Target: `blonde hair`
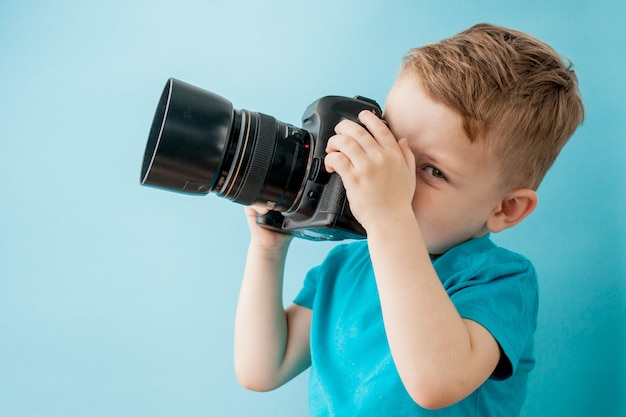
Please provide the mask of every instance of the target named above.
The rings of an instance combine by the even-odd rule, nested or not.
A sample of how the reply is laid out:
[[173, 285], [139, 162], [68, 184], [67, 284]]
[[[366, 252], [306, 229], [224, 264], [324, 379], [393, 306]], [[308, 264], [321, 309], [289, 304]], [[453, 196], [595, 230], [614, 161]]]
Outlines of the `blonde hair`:
[[548, 45], [524, 33], [488, 24], [479, 24], [448, 39], [411, 50], [403, 59], [403, 71], [414, 71], [427, 94], [433, 99], [447, 105], [461, 115], [465, 131], [471, 140], [486, 140], [494, 155], [500, 158], [503, 185], [536, 189], [562, 149], [584, 118], [584, 109], [572, 63], [562, 58]]

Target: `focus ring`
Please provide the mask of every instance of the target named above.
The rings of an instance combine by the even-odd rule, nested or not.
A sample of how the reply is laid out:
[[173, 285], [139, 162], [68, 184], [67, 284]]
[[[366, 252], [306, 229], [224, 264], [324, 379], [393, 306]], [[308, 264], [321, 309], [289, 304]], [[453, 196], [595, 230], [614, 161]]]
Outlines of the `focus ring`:
[[245, 176], [238, 193], [235, 197], [235, 201], [245, 205], [250, 205], [255, 201], [262, 191], [273, 157], [275, 147], [276, 135], [276, 119], [270, 116], [257, 112], [258, 122], [257, 136], [253, 147], [251, 156]]

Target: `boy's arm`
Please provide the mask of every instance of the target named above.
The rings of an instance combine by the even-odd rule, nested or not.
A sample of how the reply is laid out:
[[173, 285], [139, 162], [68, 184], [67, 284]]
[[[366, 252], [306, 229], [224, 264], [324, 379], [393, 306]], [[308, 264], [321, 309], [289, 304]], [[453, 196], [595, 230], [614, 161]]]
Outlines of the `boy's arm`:
[[[493, 372], [500, 358], [499, 346], [491, 334], [482, 326], [472, 321], [461, 318], [442, 285], [433, 267], [411, 204], [415, 188], [415, 159], [404, 138], [397, 142], [385, 125], [373, 115], [365, 112], [360, 115], [360, 121], [367, 127], [367, 131], [355, 123], [341, 122], [336, 129], [338, 134], [329, 141], [326, 163], [328, 171], [336, 171], [342, 177], [353, 212], [367, 231], [369, 248], [378, 288], [386, 333], [394, 361], [404, 385], [414, 401], [426, 408], [441, 408], [452, 404], [466, 397], [482, 384]], [[371, 190], [376, 190], [376, 197], [372, 196]]]
[[291, 237], [264, 229], [255, 224], [256, 210], [249, 208], [245, 208], [252, 235], [237, 307], [235, 326], [235, 369], [238, 379], [242, 386], [255, 391], [266, 391], [274, 389], [288, 381], [310, 366], [309, 337], [311, 313], [309, 309], [294, 304], [285, 310], [283, 306], [283, 275], [286, 256]]
[[436, 274], [422, 240], [418, 225], [410, 212], [394, 219], [395, 225], [384, 224], [372, 225], [368, 228], [369, 246], [377, 282], [386, 331], [393, 356], [405, 386], [415, 401], [426, 408], [441, 408], [452, 404], [466, 397], [488, 379], [493, 372], [500, 358], [499, 346], [493, 336], [480, 324], [460, 317]]

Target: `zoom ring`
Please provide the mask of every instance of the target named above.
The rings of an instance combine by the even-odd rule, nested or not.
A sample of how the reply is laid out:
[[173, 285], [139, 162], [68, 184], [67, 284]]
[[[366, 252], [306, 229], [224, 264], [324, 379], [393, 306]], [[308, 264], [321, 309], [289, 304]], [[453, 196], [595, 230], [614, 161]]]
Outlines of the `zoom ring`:
[[268, 174], [275, 149], [276, 133], [276, 119], [270, 116], [260, 113], [256, 113], [258, 130], [247, 171], [238, 194], [235, 198], [241, 204], [249, 205], [256, 201], [262, 190]]

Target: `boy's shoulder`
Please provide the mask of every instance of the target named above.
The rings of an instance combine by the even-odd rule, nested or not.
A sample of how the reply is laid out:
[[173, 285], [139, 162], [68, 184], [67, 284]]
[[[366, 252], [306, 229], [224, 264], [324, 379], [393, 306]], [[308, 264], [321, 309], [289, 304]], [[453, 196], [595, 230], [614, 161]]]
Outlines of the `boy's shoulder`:
[[[432, 257], [433, 266], [443, 282], [450, 279], [457, 280], [476, 279], [491, 280], [506, 276], [529, 276], [532, 280], [536, 280], [536, 272], [530, 260], [518, 253], [497, 245], [492, 241], [489, 234], [482, 237], [471, 239], [452, 248], [440, 256]], [[329, 252], [324, 262], [327, 268], [336, 269], [347, 269], [352, 270], [371, 266], [371, 262], [367, 240], [339, 244]]]
[[321, 266], [327, 271], [339, 272], [341, 270], [353, 271], [355, 269], [361, 269], [371, 264], [367, 240], [357, 240], [338, 244], [331, 249], [326, 256]]
[[496, 245], [488, 236], [472, 239], [451, 249], [439, 257], [433, 260], [433, 265], [437, 271], [442, 281], [448, 279], [475, 279], [492, 280], [502, 277], [527, 276], [536, 281], [536, 271], [530, 260], [521, 254]]

